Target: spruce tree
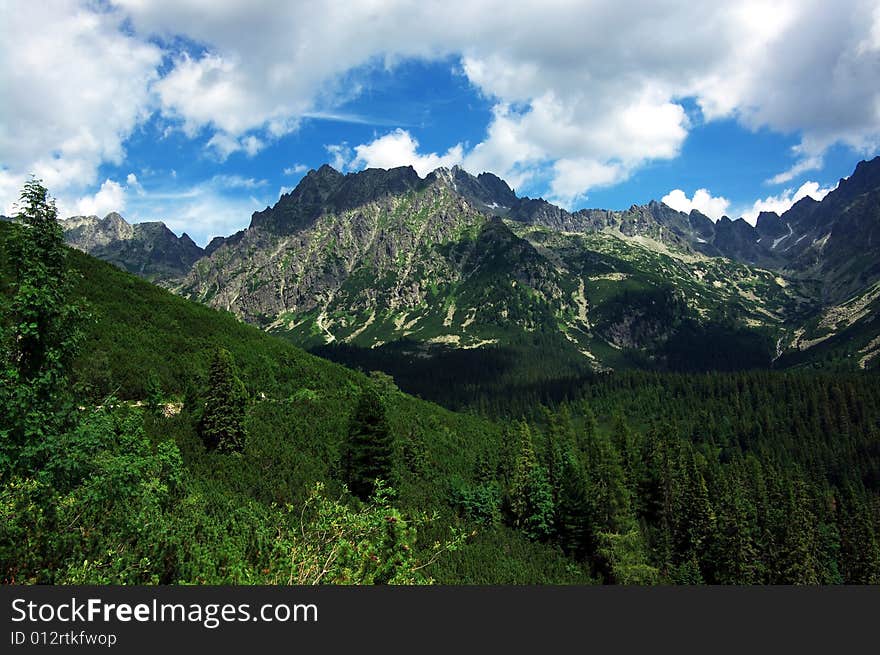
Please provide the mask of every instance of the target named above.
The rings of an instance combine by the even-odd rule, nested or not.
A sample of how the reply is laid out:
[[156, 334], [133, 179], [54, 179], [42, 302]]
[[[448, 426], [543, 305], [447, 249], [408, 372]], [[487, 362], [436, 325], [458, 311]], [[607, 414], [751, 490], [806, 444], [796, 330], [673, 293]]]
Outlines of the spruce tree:
[[524, 421], [519, 425], [520, 441], [520, 449], [516, 461], [510, 493], [510, 506], [515, 526], [520, 528], [532, 539], [543, 539], [549, 537], [553, 532], [554, 514], [553, 495], [546, 468], [539, 462], [535, 453], [530, 428]]
[[393, 484], [393, 469], [394, 441], [387, 421], [385, 407], [374, 385], [369, 385], [362, 392], [356, 409], [350, 423], [344, 462], [344, 475], [350, 490], [364, 501], [374, 493], [376, 479]]
[[32, 178], [23, 186], [16, 219], [20, 226], [10, 232], [8, 248], [12, 260], [6, 264], [10, 281], [8, 296], [0, 292], [0, 303], [6, 304], [0, 324], [0, 418], [0, 469], [20, 464], [31, 465], [39, 459], [49, 437], [57, 435], [72, 416], [67, 373], [79, 342], [81, 307], [71, 299], [71, 281], [61, 227], [58, 223], [55, 202], [38, 179]]
[[585, 557], [595, 545], [590, 542], [591, 530], [591, 520], [595, 516], [594, 499], [591, 494], [582, 464], [577, 458], [570, 456], [565, 458], [558, 494], [558, 502], [556, 510], [556, 521], [559, 543], [565, 552], [579, 559]]
[[207, 393], [202, 415], [199, 424], [199, 432], [207, 448], [229, 453], [243, 451], [246, 436], [244, 422], [248, 397], [244, 384], [237, 375], [231, 355], [226, 349], [217, 349], [210, 367]]

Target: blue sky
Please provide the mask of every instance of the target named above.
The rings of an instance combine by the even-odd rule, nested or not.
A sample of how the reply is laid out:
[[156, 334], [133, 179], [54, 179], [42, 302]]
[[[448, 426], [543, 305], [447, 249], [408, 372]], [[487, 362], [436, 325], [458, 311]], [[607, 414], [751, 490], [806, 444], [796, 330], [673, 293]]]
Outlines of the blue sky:
[[[27, 173], [37, 173], [57, 197], [63, 214], [120, 212], [130, 220], [162, 220], [204, 244], [212, 237], [246, 227], [252, 212], [273, 203], [309, 169], [328, 162], [347, 172], [370, 166], [414, 165], [422, 175], [438, 165], [460, 164], [475, 174], [487, 169], [504, 177], [521, 195], [542, 196], [567, 207], [623, 208], [657, 198], [684, 212], [695, 207], [716, 219], [723, 214], [751, 219], [762, 209], [783, 211], [805, 193], [821, 198], [862, 159], [876, 154], [880, 140], [880, 7], [876, 1], [848, 0], [845, 5], [806, 1], [714, 3], [700, 9], [686, 2], [644, 4], [627, 0], [568, 3], [351, 2], [325, 4], [230, 1], [210, 8], [195, 0], [85, 3], [59, 0], [43, 4], [13, 3], [0, 23], [0, 83], [9, 100], [0, 111], [0, 205], [8, 212]], [[36, 22], [47, 26], [41, 34], [25, 29]]]

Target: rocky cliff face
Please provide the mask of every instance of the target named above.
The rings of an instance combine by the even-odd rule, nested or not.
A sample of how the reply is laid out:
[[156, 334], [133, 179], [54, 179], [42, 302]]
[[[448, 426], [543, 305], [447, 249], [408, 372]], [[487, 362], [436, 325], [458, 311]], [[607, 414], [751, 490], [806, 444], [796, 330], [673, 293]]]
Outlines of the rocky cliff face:
[[[602, 368], [623, 349], [656, 350], [663, 347], [682, 324], [711, 320], [724, 306], [740, 320], [777, 329], [782, 322], [781, 307], [796, 304], [794, 287], [787, 290], [769, 273], [759, 273], [725, 260], [709, 260], [692, 243], [707, 247], [713, 224], [701, 214], [683, 215], [657, 202], [623, 212], [586, 211], [570, 213], [542, 200], [520, 199], [494, 174], [471, 175], [459, 168], [438, 169], [421, 180], [413, 169], [372, 170], [343, 175], [326, 166], [308, 173], [298, 187], [272, 207], [254, 214], [249, 228], [228, 239], [214, 241], [176, 290], [186, 296], [233, 312], [245, 319], [308, 347], [337, 342], [372, 348], [400, 339], [466, 348], [517, 341], [549, 340], [591, 366]], [[747, 287], [767, 295], [759, 300]]]
[[131, 225], [119, 213], [112, 212], [102, 219], [95, 216], [77, 216], [59, 221], [64, 231], [67, 243], [83, 251], [110, 262], [128, 271], [149, 279], [160, 281], [184, 275], [204, 253], [186, 234], [178, 237], [161, 222], [148, 222]]
[[[761, 365], [788, 352], [800, 352], [860, 330], [854, 345], [866, 346], [880, 329], [862, 327], [874, 316], [875, 297], [870, 291], [880, 280], [880, 158], [863, 164], [820, 203], [806, 197], [782, 215], [761, 213], [755, 226], [725, 217], [715, 223], [695, 210], [686, 215], [655, 201], [620, 211], [592, 209], [569, 212], [541, 199], [519, 198], [503, 180], [487, 172], [475, 177], [458, 167], [439, 169], [422, 178], [410, 167], [342, 174], [326, 165], [307, 174], [293, 191], [283, 195], [275, 206], [253, 214], [249, 228], [229, 237], [214, 239], [203, 252], [185, 235], [178, 239], [160, 223], [129, 225], [119, 216], [70, 218], [63, 223], [72, 244], [138, 273], [160, 279], [183, 295], [233, 312], [249, 322], [282, 334], [305, 346], [345, 343], [366, 348], [406, 339], [421, 343], [467, 348], [496, 344], [549, 342], [596, 367], [621, 365], [626, 351], [637, 351], [653, 363], [683, 352], [710, 331], [716, 341], [741, 329], [775, 340], [777, 351], [751, 363]], [[823, 312], [848, 318], [836, 322], [817, 318]]]
[[[368, 346], [409, 335], [466, 345], [486, 340], [479, 326], [501, 326], [514, 321], [521, 326], [534, 326], [540, 311], [536, 308], [526, 317], [516, 308], [525, 294], [543, 304], [558, 303], [561, 293], [552, 266], [498, 219], [493, 220], [486, 208], [504, 197], [504, 190], [488, 178], [490, 189], [460, 170], [439, 169], [423, 180], [410, 167], [388, 171], [371, 170], [343, 176], [326, 167], [309, 173], [298, 187], [272, 208], [255, 214], [250, 227], [235, 239], [220, 244], [195, 266], [178, 290], [186, 296], [235, 312], [247, 320], [274, 330], [292, 333], [303, 344], [342, 340]], [[480, 308], [455, 304], [459, 296], [484, 303]], [[484, 294], [496, 281], [504, 286], [500, 293]]]

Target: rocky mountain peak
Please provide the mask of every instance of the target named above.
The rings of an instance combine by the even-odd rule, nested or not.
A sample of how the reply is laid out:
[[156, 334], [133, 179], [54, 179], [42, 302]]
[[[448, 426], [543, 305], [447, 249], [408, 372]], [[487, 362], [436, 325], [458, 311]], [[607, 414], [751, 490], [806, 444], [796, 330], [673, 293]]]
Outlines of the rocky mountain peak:
[[148, 278], [164, 278], [182, 275], [205, 253], [186, 233], [179, 238], [162, 222], [158, 221], [130, 224], [118, 212], [111, 212], [101, 219], [96, 216], [76, 216], [58, 221], [65, 233], [65, 240], [71, 246], [117, 265], [125, 269]]
[[509, 207], [516, 203], [517, 197], [515, 193], [511, 188], [504, 180], [493, 174], [488, 172], [482, 172], [476, 177], [479, 182], [492, 196], [495, 202], [501, 205]]
[[788, 228], [779, 215], [775, 212], [762, 211], [758, 215], [755, 228], [761, 238], [771, 238], [775, 239], [787, 234]]
[[690, 224], [700, 239], [707, 240], [714, 232], [714, 223], [709, 217], [695, 209], [694, 209], [688, 214], [688, 219]]
[[490, 214], [497, 215], [505, 215], [518, 201], [516, 195], [505, 182], [493, 174], [484, 172], [477, 176], [472, 175], [460, 166], [456, 165], [451, 168], [441, 167], [428, 174], [425, 179], [425, 184], [438, 183], [443, 185], [465, 198], [478, 208]]
[[402, 194], [420, 187], [423, 182], [411, 165], [386, 170], [374, 168], [353, 173], [343, 174], [326, 164], [315, 170], [309, 171], [293, 191], [282, 196], [276, 204], [252, 215], [250, 227], [264, 230], [277, 234], [291, 234], [310, 225], [325, 211], [342, 211], [354, 208], [385, 196]]
[[91, 248], [106, 245], [114, 241], [131, 239], [133, 235], [133, 228], [121, 215], [115, 212], [111, 212], [102, 219], [96, 216], [75, 216], [59, 221], [65, 231], [68, 242], [87, 251]]
[[845, 189], [847, 193], [860, 194], [880, 188], [880, 155], [870, 160], [860, 161], [857, 165], [853, 173], [849, 178], [841, 180], [838, 186], [839, 189]]

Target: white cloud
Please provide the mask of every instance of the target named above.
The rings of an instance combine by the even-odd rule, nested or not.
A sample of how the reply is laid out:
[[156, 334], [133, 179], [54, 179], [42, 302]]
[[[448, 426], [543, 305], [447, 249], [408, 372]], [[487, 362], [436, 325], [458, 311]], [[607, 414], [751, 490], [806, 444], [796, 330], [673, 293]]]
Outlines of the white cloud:
[[817, 182], [809, 181], [801, 185], [797, 190], [787, 189], [780, 194], [755, 201], [750, 209], [742, 213], [742, 217], [751, 224], [755, 224], [758, 216], [761, 211], [774, 212], [780, 215], [789, 209], [795, 203], [808, 195], [816, 200], [821, 200], [830, 192], [834, 190], [836, 186], [822, 188]]
[[[126, 206], [126, 188], [114, 180], [106, 179], [96, 194], [79, 198], [73, 205], [72, 214], [88, 216], [94, 215], [102, 217], [113, 211], [122, 213]], [[60, 215], [65, 216], [68, 212], [63, 210], [66, 205], [60, 205], [59, 210]]]
[[[824, 163], [822, 155], [808, 155], [803, 157], [788, 169], [766, 180], [766, 183], [773, 185], [786, 183], [805, 172], [815, 170], [821, 169]], [[800, 146], [795, 146], [794, 151], [798, 155], [802, 150]]]
[[731, 202], [723, 196], [714, 197], [709, 190], [702, 188], [695, 191], [692, 198], [688, 198], [685, 192], [680, 189], [673, 189], [661, 199], [663, 203], [675, 210], [687, 213], [696, 210], [716, 221], [726, 214]]
[[442, 155], [435, 153], [420, 154], [418, 150], [419, 144], [407, 130], [399, 129], [377, 138], [367, 144], [358, 145], [354, 149], [355, 156], [348, 164], [348, 168], [390, 168], [411, 165], [421, 177], [435, 169], [443, 166], [448, 167], [461, 163], [463, 156], [463, 145], [457, 144]]
[[581, 160], [561, 159], [554, 163], [550, 200], [569, 209], [573, 209], [575, 201], [581, 201], [586, 199], [584, 190], [610, 185], [628, 176], [628, 170], [621, 164], [607, 164], [592, 160]]
[[[367, 143], [359, 161], [401, 161], [405, 154], [419, 164], [460, 159], [470, 171], [493, 170], [517, 186], [541, 180], [559, 198], [578, 199], [591, 188], [623, 179], [649, 161], [677, 157], [691, 127], [683, 102], [691, 98], [701, 109], [696, 120], [734, 119], [751, 130], [767, 129], [800, 137], [799, 156], [792, 169], [773, 178], [780, 184], [810, 169], [829, 146], [840, 142], [866, 154], [880, 147], [880, 45], [880, 13], [875, 0], [746, 0], [736, 3], [694, 3], [686, 1], [596, 0], [589, 2], [429, 2], [357, 0], [328, 4], [317, 12], [311, 3], [241, 0], [207, 3], [202, 0], [111, 0], [111, 4], [59, 0], [54, 3], [21, 3], [0, 22], [0, 88], [4, 89], [0, 138], [0, 163], [12, 177], [34, 171], [59, 192], [96, 183], [98, 164], [123, 160], [125, 138], [156, 109], [191, 137], [203, 134], [221, 160], [238, 151], [252, 157], [273, 140], [296, 129], [305, 116], [337, 116], [342, 102], [356, 98], [365, 88], [359, 73], [414, 58], [433, 60], [454, 56], [467, 78], [495, 107], [483, 141], [466, 150], [451, 142], [448, 152], [420, 153], [402, 140]], [[164, 54], [169, 69], [159, 78], [157, 70]], [[352, 162], [341, 150], [340, 161]]]
[[297, 163], [289, 167], [283, 168], [283, 174], [287, 176], [298, 175], [306, 172], [309, 170], [309, 166], [301, 163]]
[[249, 135], [240, 138], [232, 136], [224, 132], [217, 132], [207, 141], [207, 147], [212, 150], [220, 162], [224, 162], [230, 155], [236, 152], [243, 151], [248, 157], [252, 157], [265, 147], [265, 142], [253, 135]]
[[[227, 236], [247, 226], [253, 212], [274, 203], [277, 199], [268, 189], [268, 181], [233, 175], [216, 175], [206, 181], [186, 186], [147, 188], [145, 194], [128, 197], [126, 218], [131, 222], [161, 220], [173, 231], [180, 235], [184, 231], [199, 244], [204, 246], [215, 236]], [[240, 194], [244, 190], [247, 195]]]
[[123, 17], [116, 12], [95, 11], [72, 0], [58, 0], [54, 2], [23, 2], [3, 10], [0, 22], [0, 88], [4, 89], [0, 113], [0, 165], [6, 168], [7, 179], [16, 182], [11, 188], [1, 187], [0, 205], [6, 206], [14, 199], [28, 173], [35, 173], [56, 194], [80, 193], [97, 182], [98, 166], [104, 162], [121, 163], [125, 154], [123, 144], [133, 129], [150, 114], [149, 84], [156, 79], [161, 56], [159, 48], [120, 29]]
[[230, 3], [204, 17], [203, 4], [194, 0], [167, 0], [150, 3], [123, 0], [142, 32], [185, 32], [211, 48], [198, 59], [180, 56], [173, 72], [159, 84], [164, 110], [189, 124], [208, 126], [236, 136], [285, 118], [321, 114], [314, 106], [346, 92], [339, 82], [353, 68], [374, 62], [387, 66], [411, 56], [431, 57], [460, 53], [462, 71], [482, 93], [497, 103], [485, 140], [464, 156], [466, 168], [492, 170], [523, 183], [545, 171], [553, 193], [560, 197], [576, 197], [588, 189], [571, 186], [579, 176], [587, 184], [621, 178], [649, 160], [677, 157], [690, 127], [680, 99], [693, 96], [708, 119], [733, 116], [749, 127], [802, 133], [804, 157], [815, 157], [836, 140], [864, 149], [876, 143], [880, 122], [877, 112], [878, 59], [866, 53], [874, 42], [872, 3], [855, 0], [845, 3], [752, 0], [736, 4], [673, 2], [650, 5], [632, 0], [611, 0], [546, 7], [546, 3], [388, 3], [354, 2], [316, 14], [294, 3], [273, 6], [271, 12], [255, 11], [250, 2]]
[[353, 156], [351, 149], [344, 142], [340, 144], [333, 144], [325, 145], [325, 149], [330, 157], [329, 164], [338, 171], [342, 171], [346, 169], [351, 161]]
[[250, 135], [241, 140], [242, 147], [247, 155], [247, 156], [252, 157], [256, 155], [266, 145], [263, 141], [255, 136]]
[[264, 187], [268, 185], [268, 181], [264, 179], [247, 178], [241, 175], [219, 174], [212, 177], [209, 183], [216, 188], [231, 189], [255, 189]]
[[128, 173], [126, 180], [126, 186], [128, 187], [137, 193], [142, 195], [145, 192], [140, 182], [137, 177], [134, 173]]

